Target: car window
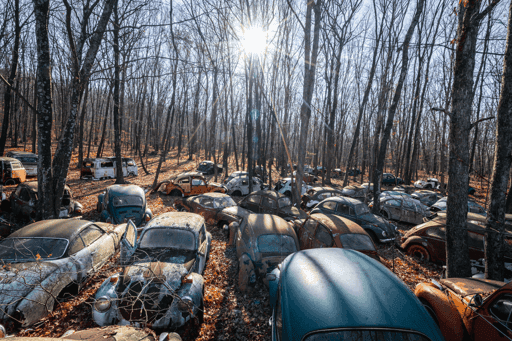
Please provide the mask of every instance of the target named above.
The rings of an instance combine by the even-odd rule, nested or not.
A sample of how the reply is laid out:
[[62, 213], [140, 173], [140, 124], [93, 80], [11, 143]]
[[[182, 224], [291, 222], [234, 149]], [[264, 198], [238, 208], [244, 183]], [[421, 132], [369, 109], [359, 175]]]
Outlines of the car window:
[[261, 201], [262, 205], [262, 206], [274, 209], [277, 208], [277, 202], [274, 200], [270, 198], [266, 197], [262, 197]]
[[192, 186], [196, 186], [205, 185], [204, 181], [201, 179], [192, 179]]
[[482, 249], [483, 251], [484, 247], [484, 236], [476, 233], [470, 232], [468, 232], [468, 246], [473, 248]]
[[261, 200], [261, 196], [257, 195], [252, 195], [248, 197], [246, 198], [248, 199], [246, 199], [248, 203], [257, 204], [259, 204]]
[[401, 207], [401, 201], [394, 199], [390, 200], [388, 200], [384, 203], [386, 204], [394, 207]]
[[326, 227], [321, 224], [318, 224], [318, 227], [315, 234], [315, 238], [320, 242], [329, 247], [333, 246], [333, 238], [330, 232]]
[[103, 168], [113, 168], [113, 162], [111, 161], [107, 161], [109, 162], [101, 162], [100, 167]]
[[89, 246], [97, 240], [102, 236], [104, 232], [97, 227], [93, 225], [90, 225], [81, 232], [80, 231], [80, 235], [85, 245], [85, 246]]
[[136, 165], [134, 161], [133, 160], [129, 160], [127, 163], [128, 166], [135, 166]]
[[[355, 214], [358, 216], [370, 213], [370, 211], [367, 205], [363, 203], [362, 203], [354, 206]], [[350, 214], [354, 214], [353, 208], [352, 210], [351, 208]]]
[[446, 235], [446, 231], [444, 227], [435, 227], [428, 229], [426, 232], [427, 235], [432, 237], [439, 238], [444, 240]]
[[278, 253], [285, 254], [292, 253], [297, 251], [295, 240], [290, 236], [282, 234], [283, 235], [275, 234], [265, 234], [267, 235], [262, 235], [257, 238], [257, 244], [259, 252], [264, 253]]
[[41, 259], [45, 260], [52, 259], [57, 259], [64, 255], [68, 245], [68, 240], [61, 238], [8, 238], [0, 241], [0, 260], [7, 262], [11, 261], [22, 262], [33, 261], [37, 259]]
[[490, 312], [497, 320], [501, 322], [509, 328], [512, 328], [512, 294], [502, 294], [495, 300], [490, 308]]
[[333, 211], [336, 210], [336, 202], [332, 201], [327, 201], [322, 204], [322, 208], [324, 209], [331, 210]]
[[350, 207], [347, 205], [342, 203], [338, 203], [336, 210], [338, 213], [343, 214], [350, 214]]
[[189, 178], [185, 178], [183, 179], [182, 179], [178, 182], [181, 184], [185, 184], [189, 183]]
[[79, 237], [78, 237], [70, 244], [68, 252], [69, 255], [72, 255], [82, 250], [85, 246], [81, 238]]

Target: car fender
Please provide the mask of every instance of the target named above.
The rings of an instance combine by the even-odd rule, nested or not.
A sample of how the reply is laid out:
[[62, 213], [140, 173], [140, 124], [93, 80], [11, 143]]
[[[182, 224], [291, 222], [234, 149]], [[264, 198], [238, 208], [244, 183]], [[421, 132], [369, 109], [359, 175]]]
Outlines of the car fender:
[[410, 245], [417, 244], [421, 245], [427, 248], [428, 248], [428, 243], [425, 239], [420, 236], [412, 236], [408, 238], [407, 237], [406, 241], [401, 244], [400, 247], [402, 250], [406, 250]]
[[200, 274], [195, 273], [191, 273], [185, 277], [193, 281], [186, 283], [185, 282], [177, 292], [178, 297], [189, 296], [192, 298], [194, 304], [193, 311], [194, 316], [199, 312], [199, 308], [203, 299], [203, 295], [204, 279]]
[[103, 204], [105, 193], [102, 193], [98, 195], [98, 202], [99, 204]]
[[415, 294], [419, 299], [427, 302], [433, 310], [438, 319], [441, 332], [447, 341], [455, 341], [464, 339], [467, 333], [461, 317], [457, 309], [451, 302], [448, 296], [441, 291], [432, 283], [419, 283], [415, 289]]
[[107, 297], [110, 299], [111, 305], [110, 309], [104, 312], [98, 312], [95, 308], [93, 303], [92, 307], [92, 314], [94, 322], [100, 326], [105, 326], [113, 324], [118, 318], [118, 310], [117, 303], [118, 299], [117, 294], [115, 289], [118, 284], [119, 280], [122, 280], [120, 273], [118, 273], [111, 276], [105, 280], [97, 291], [93, 300], [97, 300], [101, 297]]
[[269, 283], [270, 304], [272, 308], [276, 307], [278, 291], [280, 279], [280, 271], [279, 267], [277, 267], [269, 274], [267, 274], [268, 283]]
[[253, 263], [251, 259], [248, 254], [243, 254], [239, 259], [239, 288], [241, 292], [246, 292], [250, 289], [249, 285], [250, 286], [254, 285], [256, 281], [256, 274]]

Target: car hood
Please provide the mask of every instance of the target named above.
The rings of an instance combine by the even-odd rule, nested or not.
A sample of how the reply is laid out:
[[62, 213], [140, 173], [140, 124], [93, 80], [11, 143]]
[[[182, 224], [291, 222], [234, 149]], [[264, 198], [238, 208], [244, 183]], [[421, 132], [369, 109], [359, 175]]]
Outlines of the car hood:
[[292, 206], [289, 206], [279, 209], [283, 212], [288, 216], [293, 217], [296, 219], [303, 219], [307, 217], [307, 214], [303, 211], [297, 208]]
[[363, 222], [361, 224], [362, 226], [370, 224], [376, 225], [388, 232], [391, 236], [395, 235], [395, 232], [393, 228], [393, 225], [391, 224], [383, 218], [374, 214], [370, 213], [368, 213], [357, 217]]

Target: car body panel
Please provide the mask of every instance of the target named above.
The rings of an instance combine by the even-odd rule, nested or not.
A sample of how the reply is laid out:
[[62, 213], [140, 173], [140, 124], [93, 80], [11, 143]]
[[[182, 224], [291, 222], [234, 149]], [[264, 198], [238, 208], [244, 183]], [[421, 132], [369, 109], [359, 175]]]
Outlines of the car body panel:
[[420, 201], [408, 197], [404, 195], [400, 196], [395, 195], [381, 196], [380, 200], [381, 208], [381, 212], [390, 219], [401, 221], [413, 224], [420, 224], [423, 222], [423, 218], [430, 215], [430, 212], [426, 211]]
[[17, 159], [21, 162], [26, 171], [26, 176], [28, 177], [32, 177], [37, 176], [37, 163], [38, 155], [35, 154], [30, 152], [14, 151], [10, 151], [6, 153], [6, 157], [9, 157]]
[[271, 190], [262, 190], [260, 191], [253, 192], [247, 196], [240, 202], [240, 206], [255, 213], [261, 213], [274, 214], [288, 220], [305, 218], [307, 215], [304, 211], [295, 207], [289, 205], [284, 207], [279, 207], [279, 203], [288, 199], [286, 196], [278, 192]]
[[[238, 176], [233, 178], [224, 185], [226, 188], [226, 193], [232, 195], [238, 191], [241, 195], [245, 195], [249, 194], [249, 176]], [[258, 191], [263, 189], [263, 184], [259, 178], [253, 176], [253, 180], [252, 189], [254, 191]]]
[[[88, 179], [99, 180], [103, 179], [116, 178], [117, 166], [117, 161], [116, 157], [109, 157], [105, 158], [87, 158], [83, 160], [81, 168], [80, 179]], [[122, 158], [122, 168], [123, 176], [126, 177], [130, 175], [137, 176], [138, 174], [138, 169], [137, 165], [133, 159], [129, 158]]]
[[[147, 199], [146, 201], [144, 190], [137, 185], [129, 184], [122, 184], [120, 185], [114, 185], [107, 187], [104, 193], [100, 194], [98, 197], [97, 209], [101, 212], [100, 217], [101, 221], [111, 222], [117, 224], [124, 223], [131, 219], [138, 227], [153, 217], [151, 211], [147, 206]], [[123, 204], [123, 198], [130, 199], [139, 198], [138, 203]]]
[[[292, 181], [290, 177], [288, 177], [282, 179], [278, 181], [274, 187], [274, 190], [282, 194], [289, 196], [291, 196], [292, 188]], [[303, 181], [302, 185], [301, 196], [305, 194], [305, 193], [312, 187], [308, 185]], [[295, 180], [293, 183], [295, 187]]]
[[321, 201], [329, 197], [336, 196], [342, 196], [342, 191], [329, 187], [313, 187], [304, 194], [301, 199], [301, 208], [305, 209], [311, 209], [315, 205]]

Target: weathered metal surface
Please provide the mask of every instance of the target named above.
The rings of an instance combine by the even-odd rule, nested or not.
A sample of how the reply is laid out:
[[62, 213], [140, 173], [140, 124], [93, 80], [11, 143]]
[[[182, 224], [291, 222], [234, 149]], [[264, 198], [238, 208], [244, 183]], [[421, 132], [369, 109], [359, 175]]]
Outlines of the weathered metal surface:
[[[114, 185], [107, 187], [104, 193], [98, 195], [97, 209], [101, 213], [99, 218], [103, 221], [119, 224], [131, 220], [138, 226], [142, 224], [147, 220], [152, 219], [152, 212], [147, 206], [147, 202], [144, 191], [141, 187], [131, 184], [124, 184], [120, 185]], [[132, 198], [130, 197], [139, 198], [139, 203], [134, 202], [130, 204], [120, 205], [116, 205], [116, 199], [121, 201], [125, 198]]]
[[[183, 173], [177, 176], [174, 180], [170, 180], [166, 185], [165, 190], [168, 195], [175, 191], [179, 192], [181, 196], [189, 196], [201, 194], [209, 192], [215, 192], [226, 193], [226, 188], [222, 185], [217, 183], [209, 182], [206, 179], [201, 173], [195, 172], [189, 172], [187, 173]], [[159, 185], [157, 188], [161, 186]]]

